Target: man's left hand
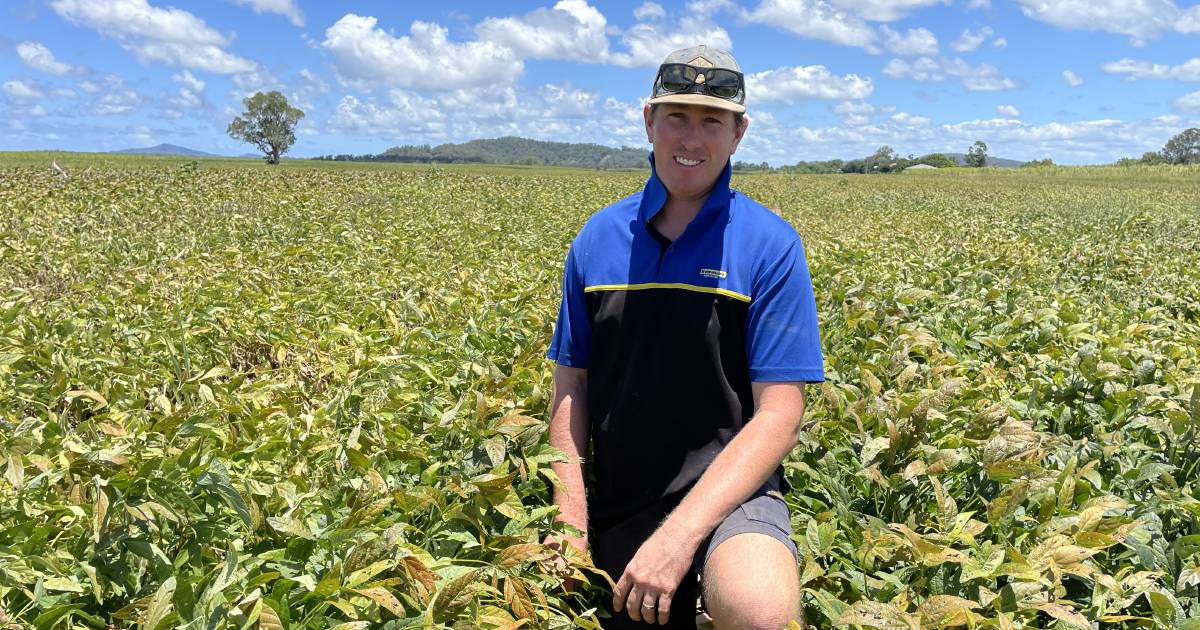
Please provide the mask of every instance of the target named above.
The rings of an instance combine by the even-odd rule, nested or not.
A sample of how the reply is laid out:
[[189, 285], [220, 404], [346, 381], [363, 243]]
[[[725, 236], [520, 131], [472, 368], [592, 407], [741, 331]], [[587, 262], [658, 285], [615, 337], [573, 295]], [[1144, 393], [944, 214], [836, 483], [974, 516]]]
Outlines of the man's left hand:
[[682, 533], [664, 523], [638, 550], [626, 567], [615, 588], [613, 606], [617, 614], [625, 610], [632, 620], [653, 624], [657, 623], [665, 625], [669, 617], [672, 600], [684, 576], [691, 566], [696, 548]]

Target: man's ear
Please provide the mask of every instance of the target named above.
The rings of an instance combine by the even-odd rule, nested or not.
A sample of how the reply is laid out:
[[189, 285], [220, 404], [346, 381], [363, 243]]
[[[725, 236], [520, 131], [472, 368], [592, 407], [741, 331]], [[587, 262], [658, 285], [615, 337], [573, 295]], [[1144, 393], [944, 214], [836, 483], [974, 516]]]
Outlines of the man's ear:
[[730, 154], [733, 155], [736, 151], [738, 146], [750, 124], [750, 117], [744, 114], [742, 118], [742, 123], [735, 131], [735, 139]]
[[651, 115], [651, 105], [647, 103], [643, 109], [643, 113], [645, 124], [645, 128], [647, 136], [647, 142], [653, 144], [653, 123]]

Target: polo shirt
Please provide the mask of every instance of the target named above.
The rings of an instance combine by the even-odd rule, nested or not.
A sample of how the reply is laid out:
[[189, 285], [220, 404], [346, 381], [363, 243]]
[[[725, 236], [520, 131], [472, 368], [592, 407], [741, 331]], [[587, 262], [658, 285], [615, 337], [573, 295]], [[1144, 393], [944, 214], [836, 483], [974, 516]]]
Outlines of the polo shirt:
[[[789, 222], [729, 186], [732, 166], [728, 163], [700, 211], [674, 243], [658, 233], [649, 222], [666, 203], [667, 193], [650, 154], [651, 174], [643, 190], [598, 211], [588, 220], [571, 245], [565, 263], [562, 301], [548, 356], [561, 365], [586, 369], [591, 453], [585, 458], [589, 519], [600, 531], [665, 498], [681, 497], [754, 414], [751, 381], [824, 381], [824, 373], [813, 290], [801, 240]], [[774, 473], [783, 486], [781, 468]]]

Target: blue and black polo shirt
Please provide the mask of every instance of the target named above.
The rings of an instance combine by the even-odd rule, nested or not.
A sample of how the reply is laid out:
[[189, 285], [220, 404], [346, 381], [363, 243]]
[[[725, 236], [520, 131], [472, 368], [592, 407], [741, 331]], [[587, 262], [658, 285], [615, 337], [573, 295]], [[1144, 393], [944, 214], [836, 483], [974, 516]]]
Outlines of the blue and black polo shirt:
[[824, 375], [813, 290], [801, 240], [788, 222], [729, 186], [732, 169], [728, 163], [701, 210], [674, 243], [659, 234], [649, 222], [664, 206], [668, 194], [655, 169], [651, 154], [651, 175], [643, 190], [600, 210], [588, 220], [570, 247], [565, 266], [562, 304], [548, 356], [559, 364], [588, 370], [587, 410], [590, 418], [591, 455], [586, 459], [590, 521], [601, 530], [665, 498], [685, 493], [754, 413], [751, 381], [824, 381]]

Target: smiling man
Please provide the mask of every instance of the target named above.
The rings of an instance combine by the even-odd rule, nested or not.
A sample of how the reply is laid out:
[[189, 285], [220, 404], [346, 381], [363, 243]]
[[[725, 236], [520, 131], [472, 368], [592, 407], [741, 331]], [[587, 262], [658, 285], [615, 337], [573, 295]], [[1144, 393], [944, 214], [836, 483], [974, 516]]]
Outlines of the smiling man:
[[549, 355], [556, 362], [550, 424], [550, 442], [580, 462], [554, 465], [563, 485], [554, 494], [562, 518], [586, 535], [565, 541], [582, 551], [590, 546], [596, 565], [618, 579], [607, 628], [637, 628], [648, 624], [694, 629], [698, 584], [706, 610], [717, 628], [781, 628], [800, 616], [800, 592], [781, 462], [797, 442], [804, 406], [804, 383], [824, 380], [813, 290], [801, 240], [788, 222], [730, 187], [730, 159], [747, 130], [744, 77], [732, 55], [703, 45], [673, 52], [660, 67], [643, 117], [651, 145], [651, 175], [643, 190], [594, 214], [573, 242], [566, 260], [561, 307]]

